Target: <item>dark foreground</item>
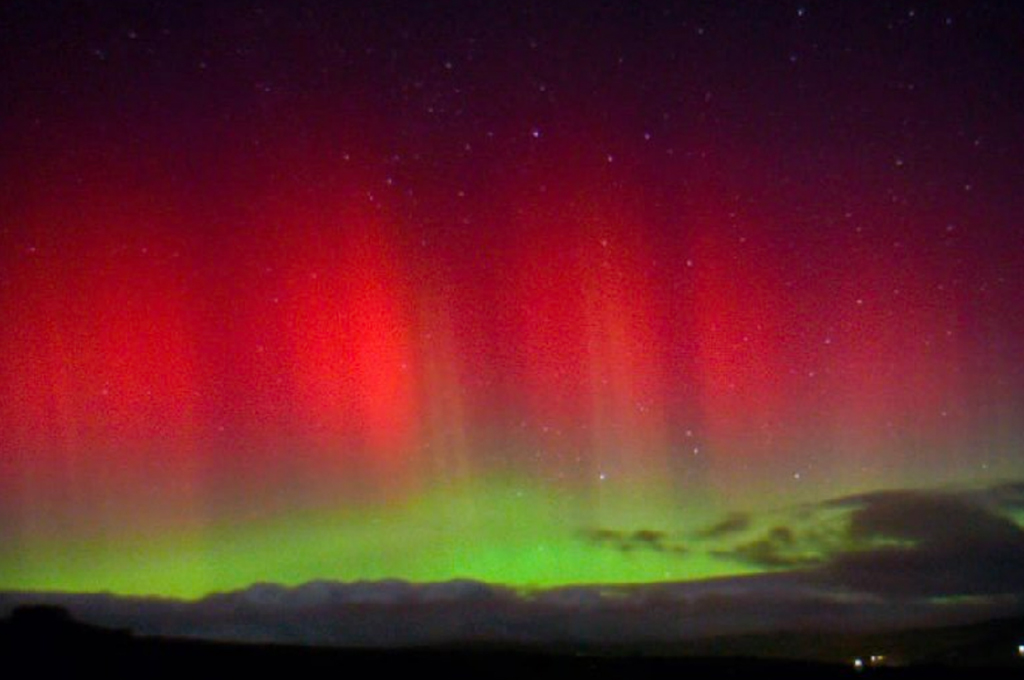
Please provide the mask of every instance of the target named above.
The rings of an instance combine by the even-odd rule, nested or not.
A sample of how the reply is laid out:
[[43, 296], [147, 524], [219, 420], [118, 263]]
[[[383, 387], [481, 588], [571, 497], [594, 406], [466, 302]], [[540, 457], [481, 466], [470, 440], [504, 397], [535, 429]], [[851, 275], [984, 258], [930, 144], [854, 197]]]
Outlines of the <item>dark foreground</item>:
[[[361, 677], [365, 674], [408, 677], [439, 673], [441, 677], [522, 678], [626, 678], [765, 677], [776, 678], [876, 678], [1009, 677], [1024, 678], [1024, 661], [1007, 649], [1024, 621], [1003, 621], [953, 629], [899, 633], [910, 645], [922, 645], [915, 635], [941, 636], [962, 644], [944, 644], [942, 658], [915, 662], [886, 659], [873, 668], [867, 657], [861, 670], [848, 663], [775, 659], [795, 643], [793, 635], [722, 638], [673, 650], [573, 649], [562, 647], [526, 647], [449, 646], [436, 648], [391, 650], [336, 649], [291, 646], [226, 644], [193, 640], [138, 637], [127, 631], [108, 630], [78, 623], [57, 607], [25, 607], [0, 622], [0, 677], [15, 668], [21, 677], [96, 673], [101, 677], [209, 677], [226, 674], [233, 678], [255, 673], [269, 677]], [[821, 645], [835, 645], [837, 641], [822, 637]]]

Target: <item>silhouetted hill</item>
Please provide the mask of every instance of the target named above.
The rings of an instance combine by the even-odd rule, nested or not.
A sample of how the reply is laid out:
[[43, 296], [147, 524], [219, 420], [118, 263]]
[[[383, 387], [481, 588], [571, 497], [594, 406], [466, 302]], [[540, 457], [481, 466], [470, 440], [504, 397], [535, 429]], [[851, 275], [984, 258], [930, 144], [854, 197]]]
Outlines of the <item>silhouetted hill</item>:
[[869, 668], [862, 672], [869, 677], [999, 677], [1022, 677], [1024, 661], [1016, 657], [1014, 640], [1024, 628], [1024, 620], [998, 621], [978, 625], [904, 632], [886, 636], [786, 635], [734, 636], [668, 647], [639, 649], [609, 647], [588, 649], [556, 645], [518, 646], [479, 644], [381, 650], [215, 643], [192, 640], [135, 636], [125, 631], [108, 630], [76, 622], [65, 610], [50, 605], [17, 608], [8, 619], [0, 620], [0, 655], [6, 668], [29, 669], [38, 674], [99, 672], [108, 677], [154, 675], [258, 673], [288, 677], [338, 677], [366, 671], [386, 675], [442, 673], [444, 677], [486, 677], [490, 678], [553, 677], [621, 678], [638, 674], [643, 678], [696, 677], [780, 677], [819, 678], [859, 676], [853, 665], [785, 659], [789, 653], [820, 647], [824, 658], [840, 650], [863, 650], [864, 654], [887, 652], [887, 662], [902, 664], [911, 658], [898, 655], [916, 650], [913, 665]]

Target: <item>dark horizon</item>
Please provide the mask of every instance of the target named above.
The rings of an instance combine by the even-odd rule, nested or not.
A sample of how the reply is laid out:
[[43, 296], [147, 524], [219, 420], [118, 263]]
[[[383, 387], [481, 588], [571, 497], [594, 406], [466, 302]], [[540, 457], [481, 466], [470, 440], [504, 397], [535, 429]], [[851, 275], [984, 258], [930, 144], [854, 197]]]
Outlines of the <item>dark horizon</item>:
[[[27, 663], [43, 671], [102, 669], [107, 677], [149, 668], [213, 672], [223, 670], [322, 674], [344, 668], [395, 672], [498, 673], [503, 677], [520, 677], [523, 673], [567, 676], [620, 677], [625, 671], [649, 674], [784, 674], [790, 677], [849, 677], [851, 672], [883, 672], [889, 677], [958, 677], [964, 672], [1017, 673], [1024, 663], [1024, 645], [1019, 644], [1024, 618], [993, 619], [969, 624], [894, 628], [882, 631], [780, 629], [770, 632], [707, 636], [601, 640], [580, 638], [569, 632], [546, 638], [485, 637], [466, 633], [401, 639], [401, 635], [386, 644], [381, 636], [332, 641], [248, 640], [204, 636], [193, 631], [184, 634], [139, 632], [124, 628], [84, 624], [59, 605], [17, 606], [7, 618], [0, 617], [0, 650], [8, 664]], [[372, 623], [379, 612], [369, 609]], [[338, 623], [339, 610], [329, 623]]]

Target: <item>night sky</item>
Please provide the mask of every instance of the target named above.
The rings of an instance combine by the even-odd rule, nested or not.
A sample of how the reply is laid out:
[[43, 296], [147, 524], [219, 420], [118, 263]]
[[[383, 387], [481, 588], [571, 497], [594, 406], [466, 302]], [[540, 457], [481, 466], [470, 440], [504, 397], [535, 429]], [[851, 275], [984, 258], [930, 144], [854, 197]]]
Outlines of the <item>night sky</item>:
[[468, 578], [514, 586], [677, 581], [794, 567], [713, 543], [780, 508], [883, 489], [972, 487], [1024, 478], [1024, 9], [1015, 2], [252, 2], [57, 2], [17, 0], [0, 5], [0, 588], [197, 596], [257, 583], [398, 578], [416, 582]]

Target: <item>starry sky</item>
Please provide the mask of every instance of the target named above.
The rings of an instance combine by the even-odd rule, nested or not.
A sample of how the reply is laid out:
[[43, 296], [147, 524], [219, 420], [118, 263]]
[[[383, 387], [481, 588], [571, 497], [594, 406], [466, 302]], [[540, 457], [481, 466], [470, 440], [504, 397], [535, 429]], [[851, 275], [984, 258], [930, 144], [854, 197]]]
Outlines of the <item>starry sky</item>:
[[266, 581], [471, 578], [515, 586], [678, 581], [796, 566], [688, 548], [677, 535], [710, 538], [728, 517], [879, 489], [1006, 483], [1024, 476], [1024, 190], [1024, 11], [1014, 2], [457, 2], [62, 2], [14, 0], [0, 12], [0, 588], [197, 596]]

